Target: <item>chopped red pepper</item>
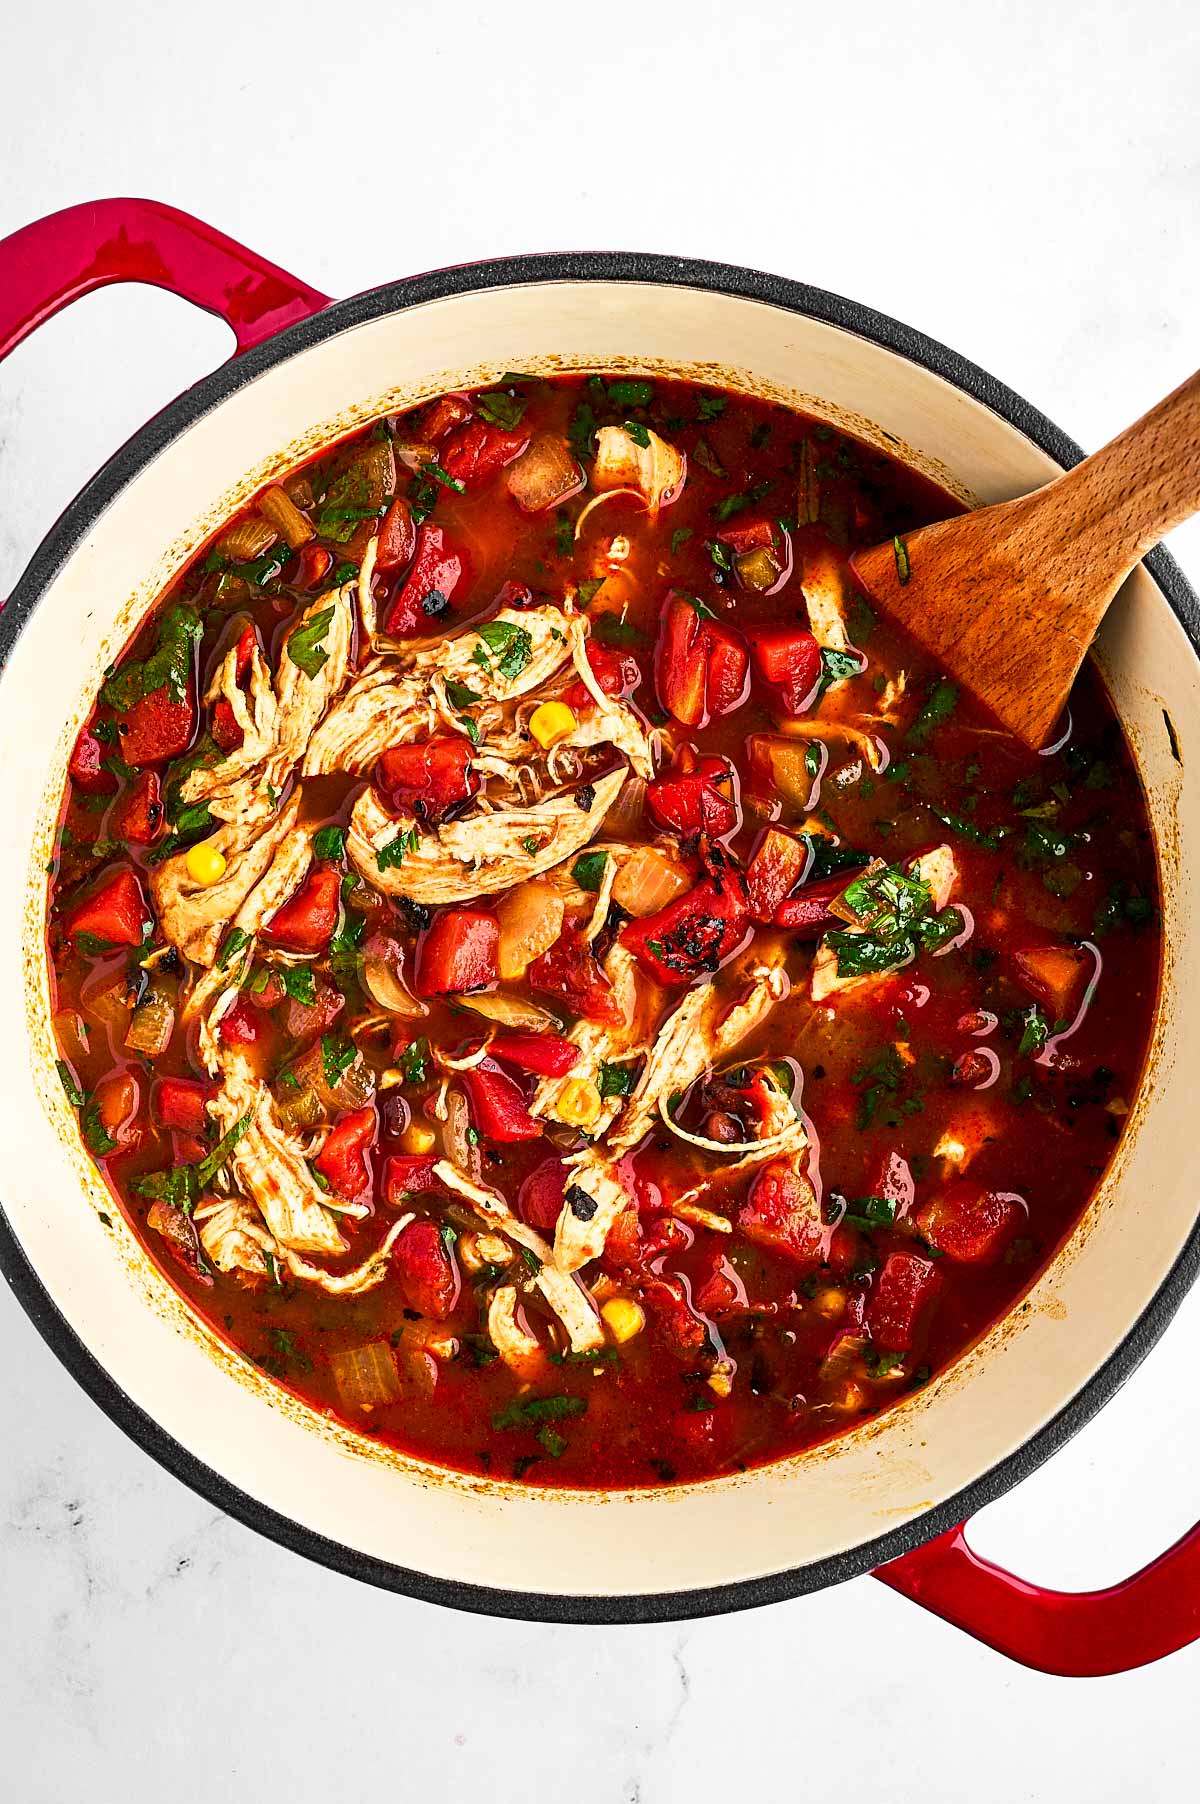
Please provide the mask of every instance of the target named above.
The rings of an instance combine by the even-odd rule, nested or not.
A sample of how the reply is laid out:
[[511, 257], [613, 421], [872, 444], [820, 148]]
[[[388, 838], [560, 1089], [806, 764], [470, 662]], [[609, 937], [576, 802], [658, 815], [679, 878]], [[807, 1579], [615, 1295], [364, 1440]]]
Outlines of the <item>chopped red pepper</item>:
[[524, 1095], [518, 1084], [498, 1067], [492, 1059], [486, 1058], [480, 1064], [462, 1072], [459, 1077], [468, 1098], [475, 1127], [483, 1138], [502, 1143], [513, 1143], [540, 1137], [544, 1125], [529, 1114]]
[[610, 981], [598, 963], [590, 946], [576, 928], [567, 926], [551, 947], [531, 964], [526, 975], [529, 986], [536, 991], [561, 999], [572, 1013], [597, 1022], [622, 1025], [624, 1017]]
[[642, 1295], [661, 1340], [673, 1354], [685, 1358], [691, 1358], [712, 1348], [709, 1326], [692, 1308], [683, 1280], [674, 1274], [645, 1279], [642, 1288]]
[[710, 756], [696, 758], [689, 747], [681, 747], [668, 774], [649, 782], [646, 792], [646, 803], [657, 824], [687, 837], [703, 833], [711, 839], [720, 839], [734, 831], [739, 823], [739, 812], [735, 798], [733, 769], [726, 759]]
[[777, 909], [800, 880], [808, 860], [806, 849], [793, 835], [775, 827], [769, 827], [760, 840], [750, 859], [747, 869], [747, 885], [752, 913], [757, 921], [766, 924], [774, 921]]
[[479, 792], [479, 774], [471, 768], [472, 748], [469, 739], [459, 734], [442, 733], [421, 743], [403, 744], [383, 752], [375, 768], [374, 784], [385, 804], [396, 814], [412, 814], [429, 825], [444, 819], [449, 810]]
[[437, 1159], [432, 1155], [392, 1155], [387, 1159], [384, 1171], [383, 1186], [384, 1195], [390, 1206], [400, 1208], [410, 1195], [424, 1193], [439, 1187], [434, 1170]]
[[515, 459], [529, 444], [529, 432], [509, 432], [479, 419], [473, 419], [448, 439], [439, 460], [443, 469], [451, 478], [468, 486], [489, 476]]
[[850, 880], [850, 874], [842, 873], [805, 886], [781, 902], [774, 911], [774, 925], [809, 938], [816, 938], [828, 930], [844, 927], [846, 923], [831, 911], [830, 904], [840, 896]]
[[81, 935], [88, 935], [108, 946], [141, 946], [151, 919], [136, 872], [124, 867], [105, 879], [93, 892], [75, 903], [64, 920], [64, 931], [76, 942]]
[[987, 1190], [966, 1178], [949, 1184], [921, 1208], [914, 1220], [928, 1243], [954, 1261], [964, 1263], [984, 1263], [996, 1258], [1024, 1216], [1022, 1199], [1014, 1194]]
[[209, 1121], [206, 1105], [210, 1096], [214, 1094], [213, 1086], [192, 1080], [168, 1076], [159, 1080], [153, 1098], [156, 1117], [160, 1125], [196, 1136], [203, 1136], [208, 1129]]
[[727, 872], [718, 883], [708, 878], [655, 914], [627, 924], [620, 933], [623, 943], [633, 952], [646, 972], [664, 985], [688, 984], [702, 974], [715, 972], [724, 960], [740, 946], [746, 934], [748, 911], [744, 882], [737, 873]]
[[416, 549], [417, 535], [410, 504], [403, 496], [398, 496], [391, 503], [384, 517], [380, 530], [376, 554], [376, 568], [382, 572], [403, 568], [410, 562]]
[[655, 656], [655, 680], [659, 700], [664, 709], [683, 725], [697, 727], [705, 725], [712, 714], [728, 714], [744, 700], [749, 657], [741, 637], [719, 623], [703, 619], [697, 607], [686, 596], [671, 594], [664, 607]]
[[165, 684], [134, 703], [120, 719], [118, 725], [120, 754], [124, 761], [135, 768], [168, 762], [186, 750], [193, 739], [196, 722], [196, 709], [190, 693], [180, 701], [169, 684]]
[[519, 1215], [528, 1225], [544, 1233], [552, 1233], [562, 1210], [568, 1170], [561, 1159], [549, 1158], [542, 1162], [524, 1181], [518, 1194], [517, 1205]]
[[813, 702], [820, 677], [822, 664], [820, 647], [812, 633], [797, 627], [757, 628], [750, 634], [750, 644], [756, 671], [772, 691], [783, 712], [794, 717], [802, 715]]
[[725, 525], [720, 528], [716, 536], [736, 553], [741, 554], [754, 549], [771, 548], [774, 543], [774, 530], [771, 520], [761, 519], [734, 525]]
[[499, 925], [495, 915], [483, 909], [469, 906], [443, 909], [422, 934], [417, 947], [414, 987], [418, 996], [430, 996], [462, 993], [482, 988], [496, 980], [498, 972]]
[[439, 1227], [431, 1220], [417, 1220], [408, 1224], [401, 1232], [394, 1245], [392, 1260], [410, 1304], [419, 1314], [437, 1320], [444, 1320], [452, 1313], [458, 1299], [460, 1284], [458, 1272]]
[[329, 574], [333, 564], [333, 555], [329, 549], [310, 542], [299, 549], [295, 555], [294, 570], [287, 573], [291, 586], [309, 593]]
[[523, 1071], [540, 1076], [564, 1076], [573, 1068], [579, 1057], [579, 1048], [567, 1038], [552, 1033], [511, 1031], [496, 1034], [489, 1045], [491, 1056], [515, 1065]]
[[739, 634], [715, 622], [704, 622], [703, 632], [707, 645], [706, 705], [709, 714], [723, 717], [735, 711], [746, 698], [749, 669], [749, 654], [745, 643]]
[[439, 619], [446, 614], [454, 596], [464, 582], [465, 561], [448, 542], [442, 528], [424, 521], [419, 530], [413, 564], [401, 587], [393, 594], [386, 620], [386, 633], [399, 636], [434, 633]]
[[932, 1261], [910, 1252], [898, 1251], [889, 1254], [882, 1269], [875, 1278], [867, 1308], [867, 1322], [873, 1342], [886, 1352], [906, 1352], [915, 1340], [921, 1320], [941, 1289], [942, 1280]]
[[736, 1218], [739, 1231], [755, 1243], [807, 1266], [816, 1265], [821, 1257], [823, 1234], [815, 1192], [810, 1181], [785, 1158], [768, 1162], [758, 1171]]
[[69, 772], [71, 779], [88, 794], [115, 794], [118, 784], [116, 775], [104, 766], [104, 761], [112, 755], [112, 747], [104, 745], [96, 736], [91, 726], [86, 726], [80, 732], [70, 759]]
[[311, 870], [301, 888], [279, 908], [262, 931], [263, 938], [272, 944], [294, 952], [317, 953], [324, 951], [337, 927], [340, 914], [341, 875], [335, 867], [319, 864]]
[[351, 1200], [358, 1198], [370, 1188], [371, 1178], [367, 1155], [374, 1141], [376, 1129], [375, 1107], [370, 1105], [340, 1117], [331, 1129], [320, 1151], [313, 1162], [316, 1169], [338, 1195]]
[[147, 845], [154, 843], [161, 833], [164, 823], [164, 812], [159, 775], [154, 769], [147, 769], [138, 775], [114, 807], [111, 824], [112, 836], [134, 844]]

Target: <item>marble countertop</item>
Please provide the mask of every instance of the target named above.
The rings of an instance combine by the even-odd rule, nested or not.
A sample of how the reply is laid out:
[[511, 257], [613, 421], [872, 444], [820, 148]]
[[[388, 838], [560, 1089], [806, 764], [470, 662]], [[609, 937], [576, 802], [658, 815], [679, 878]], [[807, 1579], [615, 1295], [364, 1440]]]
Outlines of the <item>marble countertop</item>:
[[[336, 295], [417, 269], [518, 250], [588, 246], [675, 251], [769, 268], [855, 296], [944, 339], [1029, 397], [1087, 447], [1099, 444], [1196, 365], [1199, 20], [1191, 3], [893, 7], [867, 0], [854, 9], [611, 0], [601, 18], [529, 0], [501, 8], [249, 6], [214, 0], [199, 15], [128, 0], [119, 14], [61, 0], [48, 38], [44, 16], [10, 9], [0, 30], [10, 80], [0, 124], [0, 233], [79, 198], [149, 193], [200, 214]], [[1200, 1762], [1200, 1645], [1156, 1668], [1104, 1682], [1065, 1684], [1011, 1666], [868, 1579], [749, 1615], [660, 1628], [592, 1630], [469, 1619], [353, 1584], [261, 1540], [170, 1479], [100, 1414], [55, 1361], [7, 1293], [0, 1292], [0, 1600], [0, 1733], [11, 1796], [25, 1804], [155, 1797], [206, 1804], [229, 1788], [304, 1804], [386, 1783], [411, 1796], [443, 1787], [502, 1798], [653, 1804], [727, 1795], [748, 1780], [905, 1800], [1122, 1799], [1181, 1797]], [[51, 323], [0, 368], [0, 594], [5, 593], [60, 508], [125, 435], [230, 349], [224, 327], [155, 291], [109, 290]], [[1191, 1525], [1200, 1502], [1194, 1387], [1200, 1296], [1194, 1295], [1123, 1392], [1062, 1454], [976, 1521], [974, 1544], [1042, 1582], [1094, 1586], [1129, 1572]], [[1170, 547], [1200, 581], [1200, 526]]]

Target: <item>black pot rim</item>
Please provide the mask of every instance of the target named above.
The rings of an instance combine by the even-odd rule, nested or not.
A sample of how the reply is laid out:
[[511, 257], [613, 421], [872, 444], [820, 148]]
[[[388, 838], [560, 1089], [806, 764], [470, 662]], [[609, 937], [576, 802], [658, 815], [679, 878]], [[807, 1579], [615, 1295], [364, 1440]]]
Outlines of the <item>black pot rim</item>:
[[[52, 1301], [0, 1206], [0, 1268], [15, 1296], [51, 1350], [105, 1414], [163, 1467], [219, 1509], [281, 1545], [348, 1576], [448, 1608], [518, 1620], [611, 1625], [691, 1619], [773, 1603], [858, 1577], [956, 1525], [1027, 1477], [1086, 1423], [1125, 1381], [1158, 1339], [1200, 1270], [1200, 1219], [1161, 1286], [1123, 1341], [1075, 1396], [1023, 1445], [945, 1502], [886, 1534], [825, 1559], [755, 1579], [661, 1594], [566, 1595], [496, 1589], [431, 1576], [340, 1545], [261, 1503], [194, 1456], [131, 1400], [83, 1343]], [[688, 287], [757, 301], [837, 326], [922, 366], [990, 408], [1066, 468], [1080, 461], [1083, 452], [1057, 426], [991, 375], [943, 345], [882, 313], [813, 286], [735, 266], [651, 253], [542, 253], [463, 265], [388, 284], [332, 305], [227, 363], [171, 403], [124, 445], [83, 489], [46, 536], [0, 615], [0, 673], [25, 623], [94, 520], [146, 465], [200, 418], [266, 370], [350, 328], [426, 302], [504, 286], [572, 281], [610, 281]], [[1144, 560], [1200, 657], [1200, 602], [1169, 554], [1159, 548]]]

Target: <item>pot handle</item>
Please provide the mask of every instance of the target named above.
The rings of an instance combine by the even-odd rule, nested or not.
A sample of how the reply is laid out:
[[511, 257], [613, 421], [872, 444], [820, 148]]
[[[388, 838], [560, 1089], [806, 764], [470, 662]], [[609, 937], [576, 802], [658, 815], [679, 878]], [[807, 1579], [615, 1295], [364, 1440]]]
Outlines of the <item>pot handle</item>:
[[1021, 1579], [977, 1555], [967, 1543], [964, 1523], [876, 1570], [874, 1577], [1022, 1665], [1056, 1676], [1086, 1677], [1109, 1676], [1151, 1663], [1200, 1639], [1200, 1523], [1164, 1554], [1126, 1580], [1105, 1589], [1074, 1593], [1046, 1589]]
[[82, 295], [114, 282], [140, 282], [162, 287], [223, 318], [235, 335], [238, 354], [328, 305], [329, 298], [210, 226], [171, 206], [145, 199], [115, 198], [74, 205], [27, 225], [0, 241], [0, 360], [41, 323]]

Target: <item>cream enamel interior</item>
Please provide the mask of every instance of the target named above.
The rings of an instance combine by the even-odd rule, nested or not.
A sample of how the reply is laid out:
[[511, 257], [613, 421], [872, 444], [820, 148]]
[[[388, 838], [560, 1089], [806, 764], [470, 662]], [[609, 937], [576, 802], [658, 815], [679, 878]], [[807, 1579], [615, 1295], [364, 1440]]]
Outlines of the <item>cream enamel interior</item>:
[[[1161, 593], [1142, 570], [1132, 578], [1105, 628], [1100, 657], [1142, 768], [1158, 830], [1170, 953], [1149, 1076], [1116, 1163], [1087, 1220], [1020, 1310], [923, 1394], [831, 1446], [738, 1479], [664, 1492], [597, 1496], [493, 1486], [420, 1467], [325, 1424], [211, 1341], [138, 1247], [87, 1160], [54, 1072], [42, 943], [47, 852], [70, 746], [108, 660], [196, 542], [266, 476], [377, 413], [514, 368], [607, 367], [670, 370], [797, 402], [874, 438], [892, 434], [917, 462], [983, 502], [1040, 484], [1056, 466], [1015, 429], [932, 373], [845, 331], [754, 301], [685, 288], [566, 282], [494, 289], [432, 302], [351, 329], [272, 368], [189, 428], [119, 494], [53, 580], [14, 648], [0, 684], [8, 881], [0, 893], [0, 1004], [11, 1027], [0, 1052], [0, 1196], [26, 1254], [67, 1322], [127, 1394], [189, 1451], [253, 1498], [344, 1546], [433, 1575], [517, 1591], [602, 1595], [711, 1587], [803, 1565], [868, 1541], [957, 1492], [1023, 1443], [1079, 1390], [1133, 1325], [1173, 1264], [1197, 1215], [1189, 1157], [1197, 1029], [1176, 1000], [1195, 989], [1199, 954], [1179, 848], [1200, 836], [1196, 799], [1182, 775], [1200, 755], [1200, 664]], [[1173, 758], [1162, 709], [1173, 721], [1184, 762]]]

